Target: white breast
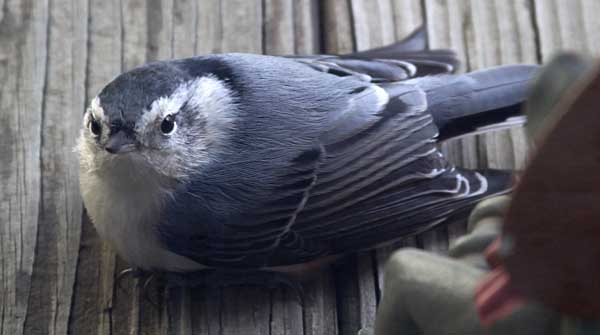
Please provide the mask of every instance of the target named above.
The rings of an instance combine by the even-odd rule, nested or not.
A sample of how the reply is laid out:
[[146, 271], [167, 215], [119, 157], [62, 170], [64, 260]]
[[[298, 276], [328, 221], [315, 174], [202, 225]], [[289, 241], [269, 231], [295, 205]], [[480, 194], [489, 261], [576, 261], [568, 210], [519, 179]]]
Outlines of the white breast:
[[202, 265], [187, 258], [166, 250], [159, 240], [156, 229], [160, 216], [160, 212], [168, 193], [162, 186], [160, 177], [152, 173], [136, 169], [136, 165], [125, 159], [119, 158], [119, 162], [113, 162], [110, 168], [100, 173], [92, 171], [81, 171], [80, 180], [82, 194], [87, 211], [96, 229], [101, 237], [109, 241], [117, 251], [120, 256], [133, 266], [148, 270], [185, 271], [192, 271], [200, 269]]

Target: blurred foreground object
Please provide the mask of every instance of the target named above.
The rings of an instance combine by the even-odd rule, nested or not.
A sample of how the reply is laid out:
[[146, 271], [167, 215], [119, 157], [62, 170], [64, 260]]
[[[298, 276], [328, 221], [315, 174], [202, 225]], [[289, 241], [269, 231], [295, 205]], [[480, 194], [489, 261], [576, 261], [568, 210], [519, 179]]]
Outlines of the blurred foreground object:
[[[564, 56], [555, 60], [542, 76], [536, 91], [547, 91], [550, 99], [554, 97], [553, 90], [547, 85], [556, 85], [562, 80], [578, 77], [577, 81], [565, 87], [560, 99], [545, 119], [532, 129], [534, 139], [541, 144], [534, 154], [517, 187], [503, 227], [503, 235], [508, 243], [503, 243], [502, 260], [511, 278], [510, 283], [516, 290], [569, 316], [600, 319], [600, 112], [600, 68], [598, 63], [593, 64], [573, 56]], [[530, 114], [543, 113], [548, 104], [534, 99], [530, 104]]]
[[[562, 55], [555, 58], [539, 75], [528, 102], [528, 134], [538, 145], [518, 186], [512, 202], [506, 197], [493, 198], [482, 202], [473, 212], [469, 221], [469, 234], [458, 241], [450, 250], [450, 258], [414, 250], [401, 250], [391, 257], [386, 269], [385, 290], [378, 312], [376, 335], [393, 334], [590, 334], [600, 331], [599, 322], [588, 319], [600, 319], [600, 186], [598, 150], [600, 143], [600, 118], [596, 113], [600, 100], [600, 74], [597, 63], [574, 55]], [[482, 252], [487, 248], [487, 265]], [[544, 305], [528, 302], [529, 298]], [[497, 240], [500, 230], [505, 234]], [[490, 274], [488, 264], [495, 268]]]
[[519, 305], [517, 311], [488, 329], [481, 325], [474, 300], [474, 294], [479, 284], [490, 270], [484, 257], [484, 251], [499, 236], [503, 217], [510, 200], [506, 195], [482, 201], [474, 210], [469, 219], [469, 234], [457, 240], [449, 251], [449, 257], [414, 249], [403, 249], [393, 254], [387, 264], [385, 275], [384, 293], [378, 310], [375, 328], [376, 335], [407, 334], [423, 334], [428, 335], [453, 334], [542, 335], [559, 334], [560, 322], [557, 314], [537, 304]]

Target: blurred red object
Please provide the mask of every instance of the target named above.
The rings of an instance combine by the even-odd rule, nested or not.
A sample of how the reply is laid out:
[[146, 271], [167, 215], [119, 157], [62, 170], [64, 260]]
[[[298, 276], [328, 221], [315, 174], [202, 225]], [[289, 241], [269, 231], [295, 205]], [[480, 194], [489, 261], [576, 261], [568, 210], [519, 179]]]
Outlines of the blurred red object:
[[586, 319], [600, 319], [600, 72], [598, 64], [567, 90], [551, 114], [551, 118], [539, 131], [540, 145], [532, 157], [517, 186], [504, 222], [503, 237], [488, 250], [488, 258], [496, 268], [479, 287], [476, 300], [481, 319], [486, 325], [502, 317], [521, 304], [524, 297], [540, 302], [568, 316]]

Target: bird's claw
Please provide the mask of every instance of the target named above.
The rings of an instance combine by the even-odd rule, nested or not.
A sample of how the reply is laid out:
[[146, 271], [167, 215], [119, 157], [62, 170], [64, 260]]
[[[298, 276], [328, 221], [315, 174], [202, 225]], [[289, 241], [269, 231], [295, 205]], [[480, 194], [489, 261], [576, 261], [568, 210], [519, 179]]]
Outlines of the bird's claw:
[[115, 279], [116, 284], [119, 289], [125, 292], [125, 288], [120, 284], [126, 275], [131, 275], [132, 278], [140, 280], [136, 286], [140, 287], [145, 299], [150, 302], [153, 306], [158, 307], [158, 302], [152, 299], [149, 294], [149, 286], [156, 278], [154, 273], [147, 272], [142, 270], [138, 268], [128, 268], [118, 273]]

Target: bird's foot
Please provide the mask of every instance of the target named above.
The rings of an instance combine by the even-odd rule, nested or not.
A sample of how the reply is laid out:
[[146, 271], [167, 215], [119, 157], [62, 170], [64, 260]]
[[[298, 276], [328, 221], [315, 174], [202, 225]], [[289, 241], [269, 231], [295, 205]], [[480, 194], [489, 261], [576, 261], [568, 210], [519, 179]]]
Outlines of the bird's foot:
[[152, 300], [149, 294], [149, 286], [156, 278], [156, 274], [142, 270], [138, 268], [129, 268], [122, 271], [117, 275], [115, 279], [115, 283], [119, 289], [125, 291], [121, 283], [126, 276], [130, 276], [134, 279], [138, 280], [138, 287], [141, 287], [141, 291], [147, 301], [149, 301], [153, 306], [158, 306], [158, 302]]
[[135, 279], [142, 279], [153, 276], [149, 273], [144, 271], [138, 268], [128, 268], [124, 270], [123, 270], [116, 275], [115, 279], [115, 283], [120, 289], [125, 290], [122, 286], [121, 283], [124, 279], [126, 276], [130, 276]]
[[264, 270], [243, 270], [221, 269], [207, 269], [194, 272], [182, 273], [166, 273], [165, 278], [167, 283], [167, 287], [197, 287], [218, 288], [236, 286], [254, 286], [265, 287], [269, 289], [273, 289], [281, 287], [288, 287], [293, 291], [302, 303], [303, 291], [301, 283], [293, 278], [283, 273]]

